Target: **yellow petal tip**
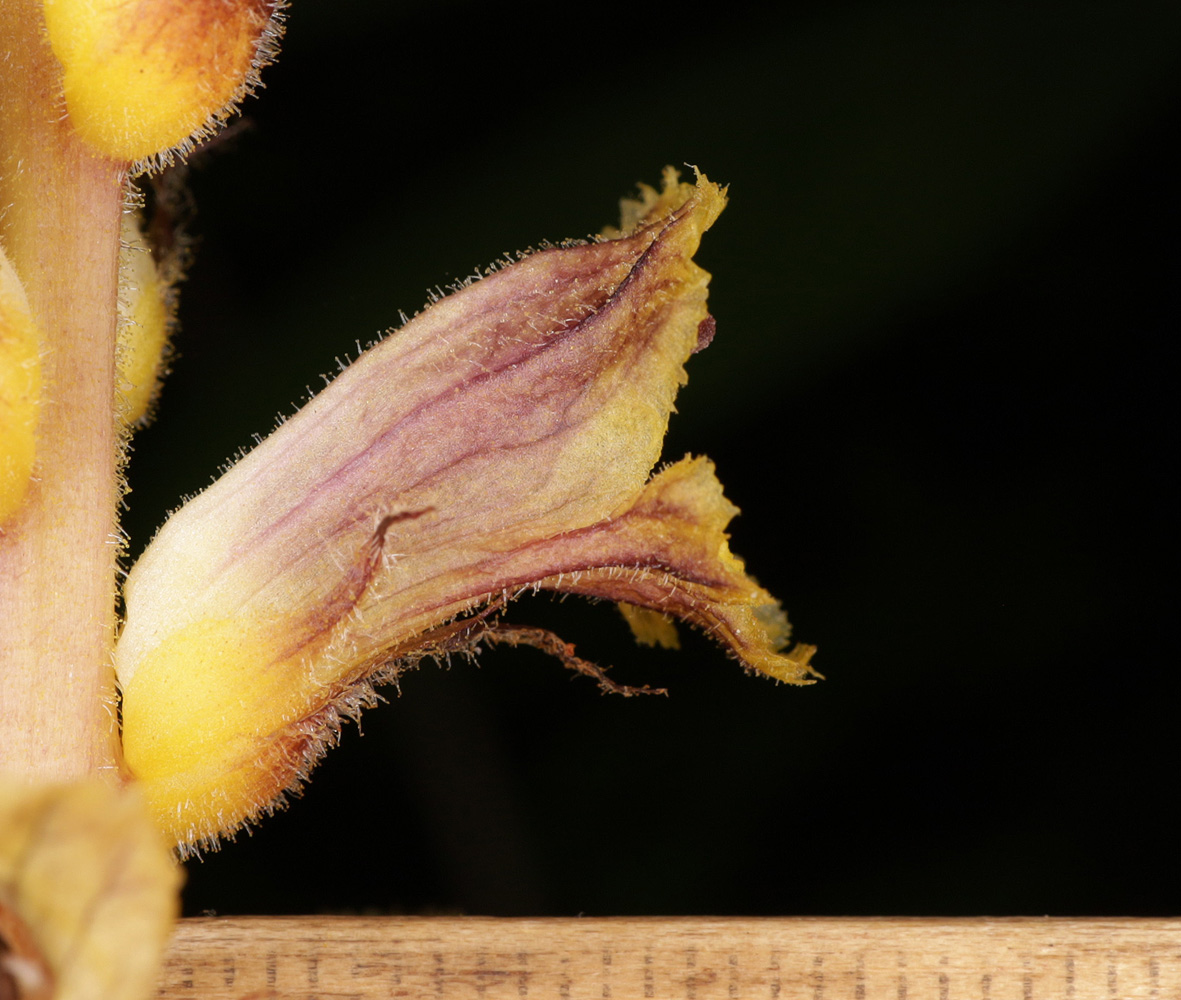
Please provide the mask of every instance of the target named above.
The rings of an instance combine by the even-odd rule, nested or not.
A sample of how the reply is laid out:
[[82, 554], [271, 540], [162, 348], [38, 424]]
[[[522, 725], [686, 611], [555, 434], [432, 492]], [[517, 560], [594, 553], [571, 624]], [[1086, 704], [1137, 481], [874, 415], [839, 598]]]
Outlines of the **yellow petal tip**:
[[641, 607], [625, 602], [619, 602], [618, 608], [632, 631], [635, 640], [642, 645], [655, 646], [667, 649], [678, 649], [680, 644], [675, 624], [671, 617], [648, 608]]

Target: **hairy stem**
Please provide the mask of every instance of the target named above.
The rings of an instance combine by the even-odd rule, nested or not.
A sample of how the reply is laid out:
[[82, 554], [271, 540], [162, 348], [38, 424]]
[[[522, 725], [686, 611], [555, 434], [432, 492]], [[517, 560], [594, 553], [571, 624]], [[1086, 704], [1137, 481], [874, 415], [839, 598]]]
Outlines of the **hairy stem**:
[[113, 417], [119, 230], [125, 174], [122, 164], [96, 157], [74, 136], [61, 104], [58, 65], [45, 41], [38, 0], [5, 0], [0, 6], [0, 32], [10, 56], [0, 63], [0, 238], [22, 282], [42, 334], [43, 396], [34, 479], [22, 508], [0, 530], [0, 770], [41, 780], [64, 779], [97, 770], [117, 771], [118, 749], [111, 650], [114, 641], [119, 439]]

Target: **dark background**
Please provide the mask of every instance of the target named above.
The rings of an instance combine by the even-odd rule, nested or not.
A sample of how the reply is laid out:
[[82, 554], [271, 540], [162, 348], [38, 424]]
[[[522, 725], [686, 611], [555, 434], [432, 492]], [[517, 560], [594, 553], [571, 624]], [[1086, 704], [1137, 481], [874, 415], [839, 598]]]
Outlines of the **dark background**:
[[784, 605], [828, 680], [800, 690], [745, 676], [711, 644], [690, 634], [679, 653], [636, 648], [612, 607], [522, 599], [510, 618], [553, 627], [625, 681], [669, 685], [669, 699], [608, 699], [536, 652], [501, 650], [445, 670], [423, 667], [345, 737], [292, 808], [189, 869], [186, 912], [455, 912], [489, 914], [1179, 914], [1181, 866], [1173, 820], [1181, 746], [1170, 479], [1175, 450], [1173, 341], [1178, 325], [1179, 16], [1176, 3], [823, 3], [766, 10], [731, 2], [705, 14], [613, 2], [586, 5], [295, 1], [283, 55], [237, 133], [192, 165], [197, 255], [184, 296], [178, 357], [155, 425], [136, 440], [128, 525], [137, 552], [167, 511], [335, 366], [334, 359], [420, 306], [426, 293], [511, 249], [599, 230], [639, 179], [655, 183], [664, 164], [693, 163], [731, 187], [732, 203], [702, 248], [719, 336], [690, 366], [666, 454], [707, 453], [743, 514], [733, 525], [733, 547]]

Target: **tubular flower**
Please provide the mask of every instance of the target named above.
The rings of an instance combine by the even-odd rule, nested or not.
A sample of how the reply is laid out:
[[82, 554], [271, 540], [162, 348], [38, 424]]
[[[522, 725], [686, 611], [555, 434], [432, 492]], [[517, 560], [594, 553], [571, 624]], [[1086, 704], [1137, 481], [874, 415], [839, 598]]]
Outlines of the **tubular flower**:
[[0, 248], [0, 533], [25, 496], [32, 475], [36, 449], [36, 430], [41, 398], [41, 336], [32, 318], [23, 287], [2, 248]]
[[125, 756], [158, 820], [182, 844], [212, 840], [271, 809], [306, 773], [339, 732], [340, 715], [354, 713], [372, 696], [368, 681], [389, 678], [424, 656], [474, 649], [480, 642], [527, 642], [552, 650], [572, 665], [593, 671], [552, 635], [500, 623], [495, 612], [526, 586], [621, 601], [640, 639], [669, 641], [668, 616], [707, 630], [747, 668], [793, 684], [807, 682], [810, 646], [783, 653], [788, 625], [774, 598], [752, 581], [727, 547], [725, 528], [733, 513], [707, 460], [689, 457], [653, 475], [685, 360], [713, 335], [706, 304], [708, 275], [691, 261], [702, 234], [724, 209], [725, 193], [702, 176], [693, 187], [668, 170], [662, 194], [647, 188], [628, 231], [614, 239], [544, 250], [445, 297], [360, 358], [296, 416], [167, 522], [128, 576], [125, 626], [115, 650], [122, 691]]
[[43, 0], [48, 39], [63, 68], [64, 97], [74, 130], [99, 153], [117, 160], [147, 161], [189, 151], [194, 141], [208, 134], [232, 114], [240, 99], [259, 85], [258, 70], [274, 58], [280, 29], [275, 14], [282, 6], [281, 0]]

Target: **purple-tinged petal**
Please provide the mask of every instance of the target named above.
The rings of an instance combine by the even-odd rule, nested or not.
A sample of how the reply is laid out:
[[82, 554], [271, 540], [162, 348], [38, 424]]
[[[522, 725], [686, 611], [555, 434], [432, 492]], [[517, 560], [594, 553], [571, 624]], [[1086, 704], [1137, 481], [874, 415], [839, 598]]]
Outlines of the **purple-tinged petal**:
[[615, 239], [539, 252], [442, 300], [369, 352], [224, 477], [170, 518], [127, 579], [127, 622], [115, 655], [123, 692], [125, 756], [163, 824], [181, 842], [211, 839], [270, 809], [284, 790], [298, 783], [339, 730], [339, 716], [365, 704], [373, 672], [492, 639], [525, 640], [472, 613], [530, 586], [605, 597], [687, 621], [710, 632], [747, 667], [790, 682], [805, 682], [809, 649], [779, 654], [788, 628], [775, 600], [750, 580], [726, 546], [725, 526], [733, 512], [705, 460], [685, 460], [651, 478], [687, 358], [713, 335], [706, 305], [708, 275], [691, 261], [702, 235], [725, 206], [725, 193], [702, 176], [691, 186], [670, 175], [660, 196], [649, 189], [628, 233]]

